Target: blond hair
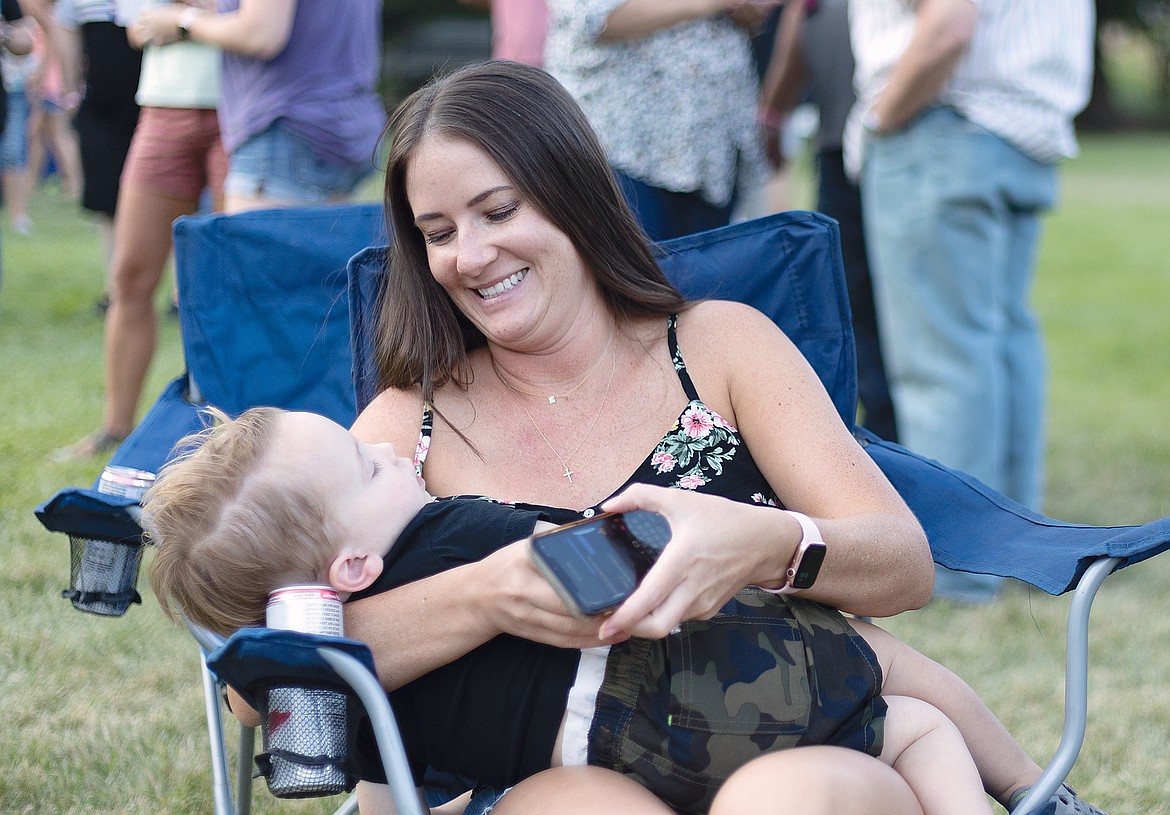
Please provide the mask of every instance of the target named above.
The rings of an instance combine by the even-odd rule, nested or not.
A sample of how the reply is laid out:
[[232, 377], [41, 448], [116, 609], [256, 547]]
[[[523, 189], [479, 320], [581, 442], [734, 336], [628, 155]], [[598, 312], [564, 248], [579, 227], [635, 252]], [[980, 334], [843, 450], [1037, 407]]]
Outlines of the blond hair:
[[212, 408], [213, 426], [180, 441], [178, 456], [164, 467], [157, 482], [143, 499], [143, 524], [150, 542], [157, 548], [150, 569], [150, 584], [164, 610], [172, 620], [179, 621], [181, 615], [214, 632], [228, 635], [240, 627], [264, 625], [267, 596], [274, 589], [293, 584], [322, 582], [341, 541], [324, 495], [307, 488], [304, 479], [267, 465], [281, 410], [274, 408], [252, 408], [235, 420]]

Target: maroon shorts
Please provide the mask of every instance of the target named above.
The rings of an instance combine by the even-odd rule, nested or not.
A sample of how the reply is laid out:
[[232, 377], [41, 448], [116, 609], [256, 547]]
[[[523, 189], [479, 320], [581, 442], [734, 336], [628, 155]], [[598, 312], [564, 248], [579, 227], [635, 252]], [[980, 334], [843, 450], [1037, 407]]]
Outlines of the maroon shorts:
[[142, 107], [121, 180], [122, 186], [134, 186], [165, 197], [197, 201], [206, 187], [218, 198], [222, 193], [227, 167], [227, 158], [220, 140], [217, 112], [213, 109]]

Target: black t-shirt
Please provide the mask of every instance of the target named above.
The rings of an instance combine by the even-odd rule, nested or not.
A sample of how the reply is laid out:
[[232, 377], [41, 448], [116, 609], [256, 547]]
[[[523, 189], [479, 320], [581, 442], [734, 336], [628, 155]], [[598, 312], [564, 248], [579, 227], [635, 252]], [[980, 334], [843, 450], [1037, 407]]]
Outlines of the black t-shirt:
[[[487, 785], [505, 787], [548, 767], [555, 739], [578, 664], [579, 651], [555, 648], [502, 634], [451, 663], [433, 671], [391, 693], [390, 700], [416, 780], [420, 780], [427, 766]], [[371, 587], [350, 597], [352, 602], [482, 558], [508, 544], [529, 536], [543, 513], [483, 499], [453, 497], [438, 500], [424, 507], [404, 530], [384, 560], [383, 573]], [[367, 780], [385, 780], [368, 734], [360, 736], [358, 761]]]

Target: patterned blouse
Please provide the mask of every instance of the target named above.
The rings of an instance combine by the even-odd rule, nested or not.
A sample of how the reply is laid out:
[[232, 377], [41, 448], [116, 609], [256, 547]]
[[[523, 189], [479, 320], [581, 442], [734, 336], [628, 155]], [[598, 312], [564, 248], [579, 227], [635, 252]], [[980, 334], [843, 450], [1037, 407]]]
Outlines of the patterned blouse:
[[747, 32], [723, 14], [681, 23], [636, 40], [603, 42], [597, 40], [610, 14], [626, 0], [549, 0], [549, 24], [544, 66], [572, 93], [591, 121], [615, 169], [649, 185], [677, 192], [698, 192], [711, 204], [724, 207], [731, 199], [738, 177], [741, 189], [752, 187], [764, 177], [764, 164], [755, 119], [758, 100], [758, 84]]

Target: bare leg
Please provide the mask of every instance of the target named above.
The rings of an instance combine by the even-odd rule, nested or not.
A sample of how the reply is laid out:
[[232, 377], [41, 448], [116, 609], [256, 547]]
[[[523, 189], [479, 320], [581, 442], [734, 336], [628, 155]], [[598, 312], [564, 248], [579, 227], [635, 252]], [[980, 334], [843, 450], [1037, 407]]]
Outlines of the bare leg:
[[881, 759], [894, 768], [912, 789], [926, 815], [990, 815], [991, 808], [977, 770], [961, 735], [955, 725], [936, 708], [918, 699], [904, 696], [885, 696], [889, 709], [885, 722], [885, 739]]
[[[359, 782], [356, 788], [360, 815], [396, 815], [397, 812], [389, 785], [367, 782]], [[423, 805], [422, 809], [425, 813], [428, 809]]]
[[673, 815], [673, 811], [642, 786], [616, 772], [598, 767], [575, 766], [550, 769], [526, 779], [508, 792], [492, 811], [492, 815], [543, 815], [554, 812], [558, 815], [655, 815]]
[[923, 811], [906, 781], [891, 767], [864, 753], [840, 747], [815, 746], [770, 753], [753, 760], [731, 776], [718, 794], [710, 810], [710, 815], [793, 815], [923, 815]]
[[935, 706], [958, 728], [977, 767], [985, 790], [1003, 805], [1015, 791], [1036, 781], [1042, 770], [1016, 741], [969, 685], [950, 670], [919, 653], [884, 630], [859, 620], [849, 621], [875, 651], [884, 672], [883, 695], [914, 697]]
[[51, 145], [62, 189], [68, 197], [75, 199], [80, 197], [81, 181], [80, 154], [76, 135], [72, 128], [69, 118], [62, 112], [56, 112], [47, 116], [47, 132]]
[[105, 347], [106, 370], [103, 427], [109, 434], [124, 435], [134, 427], [142, 387], [157, 344], [158, 323], [153, 301], [170, 253], [172, 223], [178, 216], [195, 212], [199, 201], [163, 197], [134, 186], [126, 186], [121, 190], [115, 227], [114, 251], [110, 306], [106, 316]]

